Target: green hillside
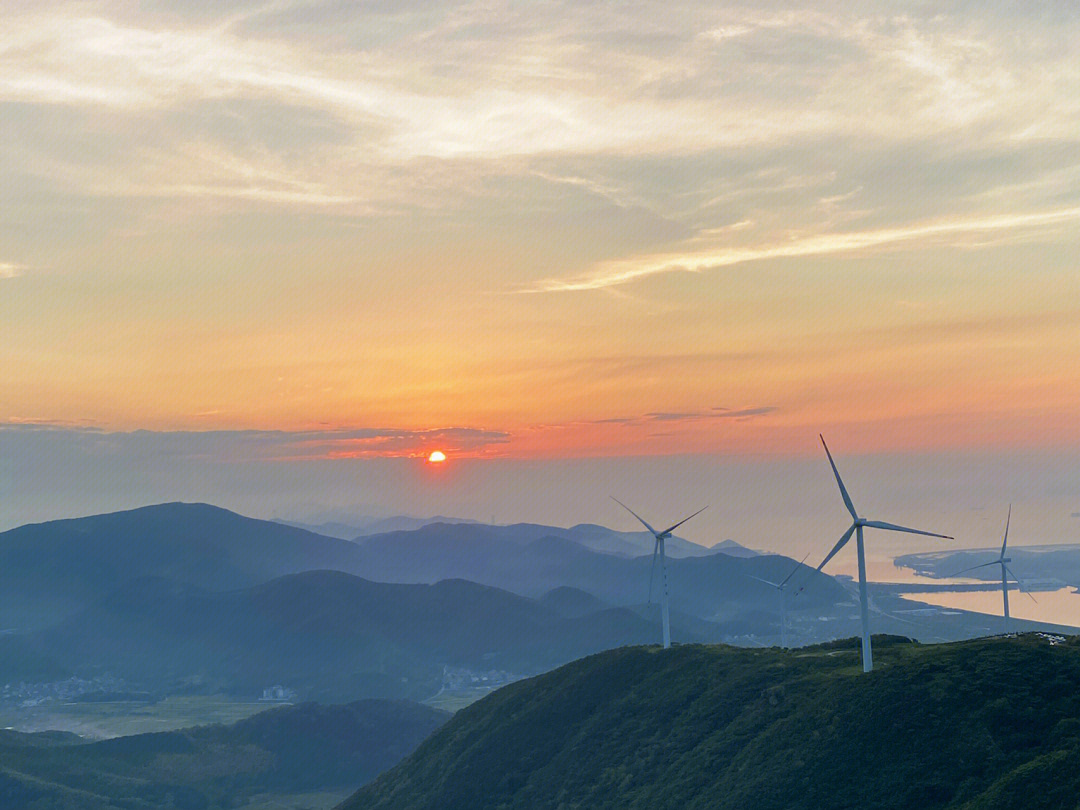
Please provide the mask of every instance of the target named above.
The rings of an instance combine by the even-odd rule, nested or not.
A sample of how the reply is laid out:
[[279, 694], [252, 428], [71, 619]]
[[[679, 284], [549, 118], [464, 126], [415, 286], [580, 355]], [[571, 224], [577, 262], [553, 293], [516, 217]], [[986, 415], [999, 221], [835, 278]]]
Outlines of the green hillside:
[[656, 647], [625, 648], [592, 656], [541, 676], [506, 687], [461, 712], [408, 759], [349, 799], [342, 810], [569, 808], [824, 810], [847, 808], [1012, 808], [1057, 810], [1079, 806], [1080, 779], [1080, 640], [1032, 635], [923, 646], [889, 636], [875, 639], [875, 672], [865, 676], [859, 670], [857, 643], [850, 641], [790, 651], [687, 645], [665, 652]]
[[396, 763], [449, 717], [444, 713], [413, 702], [371, 700], [342, 705], [307, 704], [271, 709], [229, 726], [207, 726], [177, 731], [129, 736], [93, 743], [80, 743], [73, 735], [8, 733], [0, 737], [0, 807], [27, 810], [147, 810], [164, 807], [203, 810], [238, 807], [251, 796], [268, 792], [288, 793], [354, 788]]

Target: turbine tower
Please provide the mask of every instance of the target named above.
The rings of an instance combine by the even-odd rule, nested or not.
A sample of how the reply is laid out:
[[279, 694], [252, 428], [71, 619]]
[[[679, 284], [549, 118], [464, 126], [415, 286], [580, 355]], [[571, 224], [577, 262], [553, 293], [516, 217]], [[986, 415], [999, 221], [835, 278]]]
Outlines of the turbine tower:
[[786, 596], [785, 589], [791, 579], [805, 562], [809, 555], [808, 553], [779, 584], [771, 581], [748, 574], [744, 575], [750, 578], [763, 583], [777, 590], [779, 595], [780, 605], [781, 648], [787, 648], [786, 625]]
[[873, 528], [947, 539], [955, 539], [949, 536], [919, 530], [881, 521], [868, 520], [859, 516], [846, 489], [823, 437], [819, 435], [826, 453], [845, 505], [853, 520], [851, 525], [817, 568], [819, 572], [848, 542], [854, 533], [856, 537], [857, 546], [862, 636], [861, 646], [864, 673], [872, 670], [872, 656], [869, 625], [869, 614], [864, 546], [864, 528]]
[[629, 512], [653, 535], [655, 540], [650, 578], [650, 601], [652, 590], [652, 580], [658, 553], [659, 555], [662, 574], [663, 586], [661, 603], [662, 613], [662, 637], [664, 650], [670, 648], [670, 619], [668, 586], [666, 570], [665, 540], [671, 537], [671, 533], [677, 528], [706, 509], [707, 505], [664, 530], [659, 532], [627, 506], [617, 499], [611, 496], [613, 500]]
[[[1008, 592], [1009, 576], [1020, 586], [1020, 581], [1007, 566], [1011, 559], [1005, 556], [1006, 552], [1008, 533], [1011, 520], [1011, 505], [1010, 503], [1006, 524], [1002, 548], [998, 559], [957, 572], [951, 576], [955, 577], [974, 570], [999, 564], [1001, 568], [1001, 574], [1003, 605], [1004, 632], [1008, 634], [1010, 619]], [[1034, 601], [1034, 597], [1029, 593], [1028, 596]]]

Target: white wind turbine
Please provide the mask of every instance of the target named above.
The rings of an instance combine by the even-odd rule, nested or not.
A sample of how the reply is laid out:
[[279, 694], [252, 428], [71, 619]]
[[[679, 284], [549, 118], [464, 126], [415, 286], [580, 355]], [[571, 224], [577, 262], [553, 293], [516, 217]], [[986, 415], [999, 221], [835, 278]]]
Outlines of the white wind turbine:
[[[1008, 634], [1010, 618], [1008, 594], [1008, 577], [1012, 577], [1019, 587], [1021, 582], [1006, 565], [1013, 560], [1005, 556], [1009, 528], [1011, 521], [1011, 505], [1010, 503], [1001, 552], [998, 559], [957, 572], [951, 576], [955, 577], [974, 570], [995, 565], [1000, 565], [1002, 586], [1003, 606], [1004, 632]], [[1034, 597], [1029, 593], [1028, 596], [1035, 602]]]
[[817, 568], [819, 572], [855, 534], [857, 545], [862, 636], [861, 646], [864, 672], [872, 671], [872, 656], [869, 625], [869, 608], [868, 603], [863, 530], [867, 527], [947, 539], [955, 539], [949, 536], [923, 531], [881, 521], [868, 520], [859, 516], [845, 487], [823, 437], [819, 435], [823, 445], [846, 507], [853, 519], [852, 524]]
[[748, 574], [744, 575], [750, 578], [768, 585], [777, 590], [779, 595], [780, 605], [781, 647], [787, 648], [786, 625], [786, 596], [785, 589], [791, 579], [794, 575], [802, 566], [809, 555], [808, 553], [792, 570], [781, 582], [777, 583]]
[[612, 496], [613, 500], [633, 515], [654, 537], [655, 541], [650, 579], [650, 599], [651, 601], [652, 581], [657, 557], [659, 553], [662, 573], [663, 587], [661, 604], [662, 610], [662, 636], [664, 649], [670, 648], [670, 630], [669, 597], [666, 571], [665, 540], [671, 537], [671, 533], [678, 527], [708, 508], [707, 506], [688, 516], [666, 529], [659, 532], [627, 506]]

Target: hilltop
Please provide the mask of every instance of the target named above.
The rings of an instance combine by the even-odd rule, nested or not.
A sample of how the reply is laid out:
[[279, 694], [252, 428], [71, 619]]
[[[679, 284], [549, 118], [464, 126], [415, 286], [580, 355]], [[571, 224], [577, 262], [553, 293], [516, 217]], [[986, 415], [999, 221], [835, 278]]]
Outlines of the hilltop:
[[6, 626], [41, 627], [77, 612], [133, 580], [145, 577], [157, 577], [205, 589], [222, 591], [252, 586], [283, 575], [313, 569], [334, 569], [360, 574], [365, 566], [355, 544], [282, 524], [248, 518], [221, 508], [199, 503], [166, 503], [120, 512], [27, 525], [0, 533], [0, 608], [4, 609]]
[[1076, 807], [1080, 784], [1080, 639], [1030, 635], [924, 646], [891, 636], [874, 639], [877, 670], [865, 677], [859, 670], [855, 640], [790, 651], [687, 645], [665, 652], [656, 647], [625, 648], [592, 656], [533, 679], [508, 686], [464, 710], [405, 761], [345, 802], [340, 810], [472, 810], [553, 807], [664, 809], [691, 808], [840, 810], [844, 808], [1013, 808], [1031, 810]]

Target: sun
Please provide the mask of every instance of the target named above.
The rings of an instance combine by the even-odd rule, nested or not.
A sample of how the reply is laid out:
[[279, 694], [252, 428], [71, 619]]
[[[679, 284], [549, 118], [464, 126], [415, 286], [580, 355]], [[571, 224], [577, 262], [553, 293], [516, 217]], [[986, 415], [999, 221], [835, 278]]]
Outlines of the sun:
[[437, 464], [445, 462], [447, 457], [443, 451], [436, 450], [431, 452], [428, 458], [429, 463]]

